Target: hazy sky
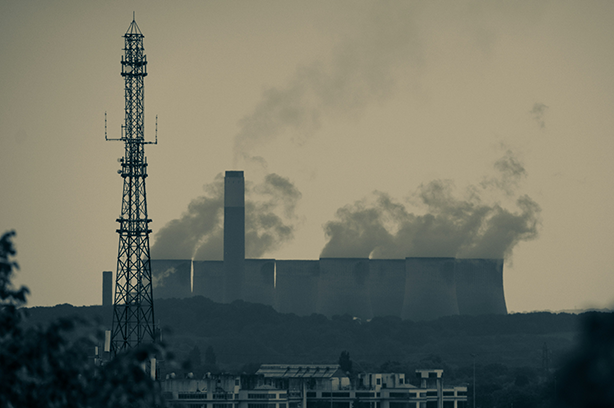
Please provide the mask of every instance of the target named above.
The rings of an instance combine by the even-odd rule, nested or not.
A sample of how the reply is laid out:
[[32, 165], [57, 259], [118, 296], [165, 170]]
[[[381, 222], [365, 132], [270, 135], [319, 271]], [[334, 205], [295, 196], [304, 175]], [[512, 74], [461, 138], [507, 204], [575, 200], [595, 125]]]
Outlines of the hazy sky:
[[[241, 168], [256, 193], [268, 195], [273, 173], [293, 191], [291, 207], [262, 204], [294, 228], [262, 256], [284, 259], [318, 259], [336, 226], [357, 214], [377, 212], [377, 224], [390, 241], [401, 239], [405, 220], [423, 220], [431, 213], [459, 225], [458, 213], [473, 215], [481, 207], [510, 220], [529, 214], [529, 220], [509, 240], [504, 278], [508, 309], [513, 312], [614, 306], [614, 268], [610, 257], [613, 248], [614, 156], [614, 2], [605, 1], [423, 1], [262, 1], [102, 2], [0, 1], [0, 107], [1, 231], [16, 229], [20, 282], [31, 288], [30, 305], [100, 304], [103, 269], [115, 271], [122, 186], [117, 160], [123, 153], [122, 143], [104, 141], [104, 111], [108, 112], [109, 136], [118, 138], [123, 118], [122, 39], [134, 12], [145, 39], [149, 75], [145, 81], [146, 138], [154, 140], [155, 114], [159, 115], [157, 146], [146, 146], [149, 168], [147, 195], [154, 244], [157, 232], [170, 221], [181, 218], [191, 202], [214, 191], [216, 176], [226, 170]], [[373, 257], [391, 248], [367, 246]], [[379, 211], [384, 196], [389, 210]], [[494, 233], [508, 234], [503, 226]]]

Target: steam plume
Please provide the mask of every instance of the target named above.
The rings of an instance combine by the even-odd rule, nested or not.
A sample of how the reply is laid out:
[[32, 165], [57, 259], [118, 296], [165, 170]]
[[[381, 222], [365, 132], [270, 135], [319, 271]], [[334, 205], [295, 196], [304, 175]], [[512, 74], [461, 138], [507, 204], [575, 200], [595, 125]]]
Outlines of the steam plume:
[[535, 103], [531, 111], [530, 112], [533, 118], [543, 130], [545, 127], [545, 121], [544, 119], [545, 113], [548, 108], [549, 107], [542, 103]]
[[505, 193], [506, 195], [511, 196], [514, 194], [522, 180], [527, 177], [527, 173], [523, 165], [513, 152], [509, 149], [507, 149], [504, 155], [494, 163], [494, 167], [497, 172], [497, 176], [485, 179], [480, 185], [484, 188], [494, 188]]
[[369, 104], [385, 98], [392, 93], [395, 83], [394, 71], [407, 56], [417, 54], [415, 38], [415, 5], [398, 2], [394, 3], [374, 3], [371, 12], [353, 36], [340, 43], [334, 50], [332, 58], [299, 67], [285, 86], [269, 88], [263, 92], [262, 98], [253, 111], [239, 122], [240, 129], [235, 137], [234, 146], [235, 167], [239, 160], [251, 160], [254, 148], [272, 142], [279, 134], [297, 132], [300, 139], [306, 139], [319, 128], [323, 119], [351, 114]]
[[426, 210], [422, 216], [411, 213], [404, 204], [397, 202], [386, 194], [377, 191], [369, 198], [341, 208], [336, 213], [337, 220], [326, 223], [324, 227], [328, 241], [321, 253], [321, 257], [361, 257], [384, 258], [427, 257], [491, 258], [505, 258], [510, 256], [515, 245], [520, 241], [533, 239], [537, 236], [541, 210], [538, 204], [525, 194], [516, 198], [513, 210], [506, 209], [498, 203], [488, 204], [481, 199], [479, 192], [492, 187], [502, 189], [507, 195], [512, 194], [518, 177], [524, 177], [526, 171], [509, 150], [504, 157], [496, 162], [494, 166], [499, 172], [499, 177], [488, 180], [481, 186], [468, 188], [467, 198], [459, 199], [454, 196], [454, 185], [452, 181], [436, 180], [420, 186], [414, 194], [420, 207]]
[[[203, 187], [206, 194], [191, 201], [186, 212], [178, 219], [170, 221], [156, 234], [156, 239], [151, 251], [153, 259], [176, 259], [221, 260], [223, 256], [223, 221], [224, 187], [223, 176], [219, 173], [213, 182]], [[261, 184], [254, 185], [246, 184], [246, 257], [259, 257], [267, 252], [275, 249], [293, 238], [296, 221], [295, 209], [301, 194], [289, 180], [274, 173], [269, 173]]]

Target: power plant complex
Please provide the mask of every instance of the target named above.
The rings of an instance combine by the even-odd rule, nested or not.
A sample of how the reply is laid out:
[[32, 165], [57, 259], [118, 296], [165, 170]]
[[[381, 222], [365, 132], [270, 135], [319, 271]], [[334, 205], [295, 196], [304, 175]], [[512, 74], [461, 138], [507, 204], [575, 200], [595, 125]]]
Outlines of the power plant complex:
[[277, 312], [301, 315], [321, 314], [329, 317], [348, 314], [354, 317], [367, 320], [377, 316], [394, 316], [415, 321], [428, 320], [450, 315], [507, 314], [503, 285], [503, 259], [414, 258], [399, 259], [339, 258], [324, 258], [310, 260], [245, 259], [245, 211], [243, 171], [227, 171], [225, 175], [223, 261], [193, 261], [189, 259], [151, 259], [151, 265], [154, 287], [154, 298], [183, 298], [200, 295], [217, 302], [229, 303], [238, 299], [272, 306]]

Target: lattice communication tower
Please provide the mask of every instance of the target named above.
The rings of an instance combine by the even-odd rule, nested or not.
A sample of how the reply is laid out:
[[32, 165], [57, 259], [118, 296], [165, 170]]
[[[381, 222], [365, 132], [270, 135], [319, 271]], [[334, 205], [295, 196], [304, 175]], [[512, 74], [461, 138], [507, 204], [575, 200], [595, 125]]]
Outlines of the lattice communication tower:
[[147, 74], [147, 63], [143, 45], [143, 36], [134, 18], [124, 36], [125, 42], [124, 55], [121, 62], [122, 68], [121, 74], [125, 81], [125, 123], [122, 127], [121, 139], [110, 139], [105, 135], [105, 140], [117, 140], [125, 142], [125, 155], [119, 159], [122, 168], [118, 172], [123, 179], [123, 192], [120, 218], [117, 219], [119, 239], [115, 296], [111, 337], [111, 350], [112, 356], [129, 349], [141, 343], [155, 341], [154, 311], [149, 239], [150, 230], [148, 225], [152, 220], [148, 218], [146, 197], [145, 180], [147, 176], [147, 162], [144, 152], [144, 144], [157, 144], [157, 131], [155, 142], [145, 142], [144, 137], [144, 78]]

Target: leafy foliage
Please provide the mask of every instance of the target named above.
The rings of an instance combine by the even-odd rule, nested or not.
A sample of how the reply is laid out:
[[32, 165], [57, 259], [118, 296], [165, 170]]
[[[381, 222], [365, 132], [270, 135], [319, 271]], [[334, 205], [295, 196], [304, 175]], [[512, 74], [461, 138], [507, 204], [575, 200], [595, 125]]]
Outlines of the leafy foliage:
[[352, 373], [352, 362], [350, 358], [350, 353], [347, 351], [342, 351], [339, 357], [338, 361], [339, 367], [340, 365], [341, 370], [347, 373]]
[[96, 364], [93, 358], [88, 355], [98, 340], [92, 335], [71, 342], [71, 336], [78, 325], [85, 326], [76, 319], [61, 318], [46, 327], [39, 325], [27, 326], [22, 306], [26, 303], [27, 288], [14, 289], [11, 282], [13, 271], [18, 265], [12, 259], [16, 253], [12, 241], [15, 234], [12, 230], [0, 237], [0, 368], [0, 407], [155, 407], [163, 403], [154, 382], [141, 367], [154, 355], [164, 356], [164, 348], [151, 344], [135, 348], [103, 365]]

